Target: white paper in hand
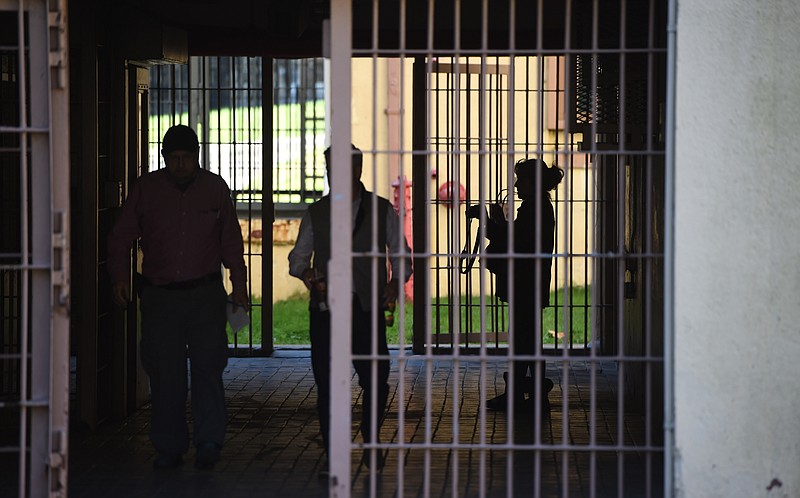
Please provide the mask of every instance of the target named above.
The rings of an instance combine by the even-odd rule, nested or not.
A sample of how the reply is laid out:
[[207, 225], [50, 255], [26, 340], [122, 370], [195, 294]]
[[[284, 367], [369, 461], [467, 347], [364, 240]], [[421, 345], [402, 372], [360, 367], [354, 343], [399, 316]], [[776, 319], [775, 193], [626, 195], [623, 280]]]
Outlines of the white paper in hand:
[[226, 304], [227, 308], [227, 320], [231, 328], [234, 333], [238, 332], [250, 323], [250, 318], [244, 308], [231, 302], [233, 297], [229, 295], [228, 303]]

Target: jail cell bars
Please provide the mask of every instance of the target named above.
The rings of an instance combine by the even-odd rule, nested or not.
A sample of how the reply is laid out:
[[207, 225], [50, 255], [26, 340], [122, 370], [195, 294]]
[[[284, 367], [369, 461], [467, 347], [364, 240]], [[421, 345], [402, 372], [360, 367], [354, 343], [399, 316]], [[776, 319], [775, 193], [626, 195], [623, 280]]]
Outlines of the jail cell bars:
[[17, 489], [17, 496], [52, 496], [67, 492], [67, 446], [69, 382], [69, 197], [68, 134], [68, 104], [66, 46], [65, 2], [21, 2], [1, 0], [0, 5], [0, 167], [0, 195], [3, 213], [0, 218], [0, 402], [0, 487], [5, 490]]
[[[663, 215], [665, 2], [594, 1], [590, 2], [440, 2], [423, 4], [335, 1], [331, 5], [331, 95], [334, 159], [347, 161], [351, 137], [373, 129], [371, 149], [364, 153], [376, 164], [400, 156], [402, 174], [413, 178], [415, 310], [414, 349], [401, 346], [395, 355], [350, 353], [348, 313], [335, 314], [333, 333], [332, 427], [331, 492], [338, 496], [661, 496], [664, 490], [662, 406], [663, 398]], [[522, 200], [514, 188], [514, 164], [522, 158], [539, 158], [564, 170], [564, 180], [550, 193], [555, 219], [551, 288], [537, 288], [530, 303], [512, 294], [506, 304], [494, 297], [497, 285], [480, 253], [473, 266], [462, 273], [464, 261], [475, 241], [485, 251], [484, 228], [466, 218], [466, 207], [505, 200], [507, 217], [514, 218]], [[416, 71], [410, 86], [401, 76], [400, 93], [414, 125], [396, 131], [401, 141], [375, 133], [384, 118], [373, 104], [370, 116], [351, 115], [353, 99], [370, 100], [363, 92], [352, 96], [352, 59], [398, 58], [404, 71]], [[374, 404], [362, 407], [374, 422], [384, 420], [379, 440], [351, 435], [351, 416], [345, 405], [352, 394], [349, 360], [370, 360], [375, 374], [382, 359], [393, 361], [392, 400], [386, 415]], [[334, 207], [333, 260], [340, 264], [355, 257], [343, 220], [349, 220], [350, 205]], [[552, 255], [511, 249], [499, 256], [511, 261], [510, 280], [530, 278], [513, 270], [532, 259], [538, 276]], [[351, 22], [367, 22], [351, 15], [354, 8], [367, 9], [372, 36], [352, 37]], [[330, 293], [347, 296], [352, 278], [344, 272], [330, 280]], [[348, 171], [333, 171], [333, 183], [347, 200]], [[376, 269], [384, 265], [384, 247], [370, 252]], [[509, 229], [508, 246], [527, 233], [519, 226]], [[525, 395], [486, 402], [515, 387]], [[520, 314], [532, 314], [533, 330], [520, 328]], [[511, 374], [519, 366], [530, 365], [527, 380]], [[518, 337], [532, 337], [535, 347], [527, 353]], [[374, 79], [371, 100], [384, 90]], [[532, 201], [539, 204], [548, 193], [536, 192]], [[382, 291], [372, 284], [373, 300]], [[541, 312], [535, 303], [550, 302]], [[373, 320], [372, 334], [382, 334]]]

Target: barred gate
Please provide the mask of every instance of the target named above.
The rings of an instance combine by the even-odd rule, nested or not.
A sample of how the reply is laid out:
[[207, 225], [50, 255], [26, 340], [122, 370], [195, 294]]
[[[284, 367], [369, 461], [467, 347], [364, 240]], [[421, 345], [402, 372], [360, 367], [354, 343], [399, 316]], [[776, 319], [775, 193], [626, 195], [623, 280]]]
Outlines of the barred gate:
[[19, 496], [64, 496], [67, 483], [67, 445], [69, 386], [69, 307], [70, 303], [69, 246], [69, 179], [68, 120], [66, 2], [29, 1], [23, 2], [2, 0], [0, 4], [0, 197], [2, 204], [0, 223], [0, 468], [0, 489], [17, 491]]
[[[663, 217], [665, 210], [664, 154], [666, 85], [666, 1], [520, 2], [397, 2], [333, 0], [331, 4], [331, 126], [334, 163], [347, 163], [352, 137], [371, 127], [372, 142], [365, 149], [365, 170], [399, 157], [401, 174], [411, 178], [411, 211], [400, 208], [401, 217], [413, 216], [414, 303], [400, 300], [400, 310], [412, 305], [414, 334], [410, 350], [401, 335], [397, 355], [351, 355], [348, 303], [333, 302], [332, 443], [330, 490], [333, 496], [405, 496], [662, 496], [665, 490], [663, 433], [664, 359]], [[494, 282], [480, 258], [466, 274], [459, 273], [463, 254], [481, 234], [465, 220], [465, 207], [506, 198], [510, 217], [519, 203], [513, 188], [515, 161], [527, 157], [540, 158], [565, 170], [565, 179], [553, 194], [556, 221], [551, 304], [537, 319], [535, 355], [519, 355], [509, 338], [528, 331], [514, 330], [513, 313], [530, 312], [531, 303], [499, 303], [494, 296]], [[394, 362], [393, 399], [379, 439], [351, 438], [351, 363], [352, 359]], [[381, 91], [376, 69], [382, 59], [399, 59], [401, 101], [410, 103], [395, 137], [375, 132], [382, 117], [373, 105], [371, 116], [353, 115], [352, 100], [377, 101]], [[349, 204], [333, 202], [331, 296], [349, 295], [352, 252], [348, 228]], [[520, 403], [506, 404], [507, 413], [488, 409], [486, 401], [504, 391], [503, 372], [522, 360], [545, 368], [531, 368], [531, 410], [518, 410]], [[364, 94], [363, 74], [353, 75], [358, 59], [373, 61], [372, 95]], [[333, 170], [334, 198], [349, 199], [349, 172]], [[551, 411], [542, 411], [545, 385], [542, 374], [554, 381]], [[446, 392], [444, 406], [431, 406], [433, 388]], [[369, 190], [382, 191], [377, 174]], [[367, 406], [376, 421], [385, 415]], [[361, 454], [374, 465], [357, 465]], [[380, 266], [383, 253], [370, 254]], [[380, 472], [374, 466], [379, 460], [387, 463]]]

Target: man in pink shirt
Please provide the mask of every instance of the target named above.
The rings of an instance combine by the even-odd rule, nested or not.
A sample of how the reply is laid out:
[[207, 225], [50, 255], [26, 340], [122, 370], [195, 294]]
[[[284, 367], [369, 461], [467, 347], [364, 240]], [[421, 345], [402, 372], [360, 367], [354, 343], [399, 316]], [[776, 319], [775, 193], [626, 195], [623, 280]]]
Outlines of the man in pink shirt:
[[152, 409], [151, 440], [158, 453], [153, 468], [174, 468], [183, 464], [182, 456], [189, 448], [189, 435], [185, 412], [188, 387], [186, 357], [190, 359], [194, 443], [197, 448], [195, 467], [208, 470], [218, 461], [225, 434], [226, 414], [222, 373], [227, 364], [228, 348], [225, 330], [227, 297], [222, 280], [221, 265], [229, 268], [233, 287], [232, 304], [249, 310], [242, 237], [228, 185], [221, 177], [199, 167], [199, 145], [196, 133], [185, 125], [175, 125], [164, 134], [162, 154], [167, 167], [142, 176], [132, 189], [108, 240], [109, 253], [108, 264], [114, 300], [120, 306], [128, 306], [131, 294], [131, 242], [139, 240], [143, 254], [141, 299], [140, 303], [142, 336], [140, 346], [142, 363], [150, 378]]

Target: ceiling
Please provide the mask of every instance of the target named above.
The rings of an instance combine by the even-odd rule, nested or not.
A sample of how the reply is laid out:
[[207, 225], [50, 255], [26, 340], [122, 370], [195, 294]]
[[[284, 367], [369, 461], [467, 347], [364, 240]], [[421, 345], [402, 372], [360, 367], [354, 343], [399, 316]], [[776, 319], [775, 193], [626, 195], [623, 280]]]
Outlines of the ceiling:
[[[126, 0], [127, 7], [150, 19], [185, 31], [188, 37], [188, 50], [191, 55], [240, 55], [284, 57], [312, 57], [322, 55], [322, 22], [329, 16], [330, 2], [323, 0]], [[481, 49], [483, 20], [486, 16], [487, 35], [486, 44], [489, 49], [506, 50], [510, 47], [509, 24], [510, 1], [489, 0], [485, 17], [482, 0], [461, 0], [460, 5], [460, 31], [455, 30], [455, 0], [436, 0], [434, 4], [434, 25], [432, 45], [436, 51], [453, 51], [457, 33], [461, 49]], [[541, 0], [541, 22], [539, 22], [539, 2], [528, 0], [511, 0], [514, 5], [514, 46], [518, 49], [538, 49], [559, 50], [565, 48], [565, 0]], [[377, 45], [381, 51], [399, 48], [401, 10], [399, 0], [380, 0], [376, 22], [372, 0], [353, 0], [353, 44], [356, 49], [366, 49], [372, 45], [374, 23], [378, 26]], [[428, 46], [428, 2], [408, 0], [406, 4], [406, 48], [425, 50]], [[592, 0], [574, 0], [571, 7], [569, 48], [587, 48], [591, 46]], [[598, 6], [599, 42], [601, 46], [615, 47], [619, 46], [620, 20], [620, 0], [600, 0]], [[623, 0], [626, 4], [627, 46], [646, 44], [648, 3], [634, 0]], [[541, 25], [541, 41], [538, 30]]]

